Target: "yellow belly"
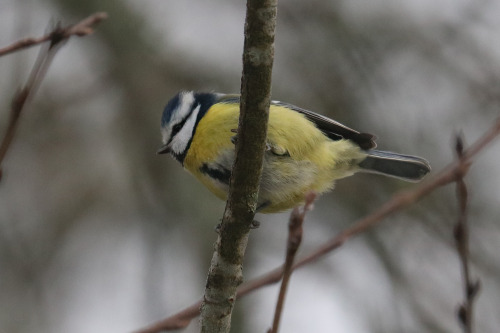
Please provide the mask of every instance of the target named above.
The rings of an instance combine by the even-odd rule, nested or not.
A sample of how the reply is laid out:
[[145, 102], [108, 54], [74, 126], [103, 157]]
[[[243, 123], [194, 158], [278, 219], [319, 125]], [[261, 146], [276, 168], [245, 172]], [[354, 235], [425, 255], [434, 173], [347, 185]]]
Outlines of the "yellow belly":
[[[281, 106], [272, 105], [270, 109], [268, 133], [268, 144], [270, 148], [265, 154], [259, 196], [259, 205], [267, 205], [259, 212], [270, 213], [291, 208], [303, 202], [305, 194], [310, 191], [322, 193], [333, 188], [334, 180], [351, 175], [357, 168], [357, 163], [366, 156], [358, 146], [347, 140], [332, 141], [301, 114]], [[210, 190], [221, 199], [226, 200], [228, 185], [209, 176], [202, 168], [204, 164], [216, 165], [231, 170], [234, 157], [234, 146], [230, 139], [237, 134], [231, 131], [238, 128], [239, 104], [220, 104], [211, 107], [199, 123], [183, 165]]]

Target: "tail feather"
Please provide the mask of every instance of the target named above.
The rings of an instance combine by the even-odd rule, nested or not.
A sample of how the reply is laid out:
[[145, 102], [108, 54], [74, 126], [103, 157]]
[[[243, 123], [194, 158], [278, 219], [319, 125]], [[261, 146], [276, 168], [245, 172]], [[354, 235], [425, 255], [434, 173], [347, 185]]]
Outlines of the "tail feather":
[[431, 171], [431, 168], [428, 162], [424, 159], [419, 157], [383, 151], [373, 150], [367, 150], [368, 155], [359, 165], [361, 171], [386, 175], [408, 181], [416, 182], [421, 180], [425, 175]]

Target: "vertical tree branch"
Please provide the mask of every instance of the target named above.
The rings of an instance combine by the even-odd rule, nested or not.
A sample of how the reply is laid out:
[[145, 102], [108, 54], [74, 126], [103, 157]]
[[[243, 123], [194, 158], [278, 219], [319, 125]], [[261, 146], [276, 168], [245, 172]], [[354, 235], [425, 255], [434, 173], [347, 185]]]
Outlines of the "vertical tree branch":
[[454, 234], [457, 250], [461, 264], [464, 288], [464, 301], [460, 306], [458, 312], [458, 317], [465, 333], [473, 333], [473, 304], [476, 296], [480, 288], [480, 284], [479, 280], [472, 281], [469, 264], [469, 230], [467, 222], [467, 210], [468, 194], [466, 185], [464, 181], [464, 177], [468, 167], [468, 163], [464, 160], [463, 142], [462, 138], [459, 134], [456, 139], [456, 151], [460, 167], [457, 174], [456, 187], [457, 196], [459, 208], [459, 217], [454, 230]]
[[204, 298], [201, 308], [201, 332], [229, 332], [232, 312], [236, 296], [236, 291], [242, 280], [242, 264], [250, 230], [257, 206], [258, 193], [267, 134], [267, 125], [270, 101], [271, 79], [274, 51], [274, 41], [277, 0], [248, 0], [245, 27], [245, 38], [243, 56], [243, 72], [242, 77], [240, 115], [236, 147], [236, 155], [233, 167], [228, 198], [208, 275]]

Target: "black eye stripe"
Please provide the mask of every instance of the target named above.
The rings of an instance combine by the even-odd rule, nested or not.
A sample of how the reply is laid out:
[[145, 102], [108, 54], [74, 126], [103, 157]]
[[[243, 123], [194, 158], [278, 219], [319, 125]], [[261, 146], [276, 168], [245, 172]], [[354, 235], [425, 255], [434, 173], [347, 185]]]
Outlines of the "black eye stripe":
[[184, 119], [179, 123], [173, 126], [171, 136], [171, 140], [182, 128], [187, 120], [187, 117]]
[[172, 127], [172, 132], [170, 136], [170, 140], [168, 141], [172, 141], [173, 137], [182, 129], [189, 118], [191, 116], [194, 109], [199, 106], [199, 104], [195, 104], [192, 109], [190, 113], [189, 113], [178, 123]]
[[180, 131], [180, 129], [184, 126], [182, 125], [186, 122], [184, 121], [180, 123], [175, 125], [173, 128], [173, 133], [175, 133], [175, 134]]

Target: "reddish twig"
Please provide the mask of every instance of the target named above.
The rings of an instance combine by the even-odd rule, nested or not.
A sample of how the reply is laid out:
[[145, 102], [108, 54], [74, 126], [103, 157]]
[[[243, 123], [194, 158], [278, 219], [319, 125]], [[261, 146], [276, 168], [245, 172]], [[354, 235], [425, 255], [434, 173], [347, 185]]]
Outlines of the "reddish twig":
[[[374, 212], [358, 221], [350, 227], [342, 231], [319, 247], [310, 254], [300, 259], [293, 266], [293, 270], [318, 260], [328, 253], [338, 248], [351, 238], [363, 232], [376, 225], [386, 217], [399, 211], [407, 207], [438, 188], [456, 181], [458, 177], [465, 175], [468, 169], [466, 165], [491, 142], [500, 135], [500, 119], [499, 118], [490, 129], [463, 153], [461, 162], [457, 161], [452, 163], [427, 181], [417, 186], [412, 190], [395, 194], [390, 200]], [[201, 306], [199, 301], [188, 308], [145, 329], [137, 331], [137, 333], [154, 333], [186, 327], [190, 320], [199, 315], [199, 311], [191, 311]], [[283, 274], [283, 267], [279, 267], [259, 277], [245, 283], [239, 287], [237, 297], [242, 297], [259, 288], [279, 282]]]
[[297, 207], [294, 208], [291, 214], [289, 222], [289, 232], [287, 244], [287, 249], [285, 263], [283, 267], [283, 276], [275, 311], [272, 327], [269, 329], [268, 333], [277, 333], [279, 328], [280, 321], [288, 285], [293, 269], [293, 263], [298, 249], [302, 241], [303, 227], [302, 227], [306, 213], [312, 209], [316, 195], [314, 192], [310, 192], [306, 197], [305, 203], [303, 209], [301, 210]]
[[48, 34], [37, 38], [25, 38], [5, 47], [0, 48], [0, 56], [1, 56], [46, 42], [61, 38], [66, 39], [73, 35], [80, 36], [84, 36], [94, 32], [92, 26], [107, 18], [107, 14], [103, 12], [99, 12], [93, 14], [76, 24], [62, 28], [58, 27]]
[[[454, 237], [456, 242], [456, 246], [461, 265], [464, 285], [464, 301], [460, 306], [458, 310], [458, 317], [465, 333], [473, 333], [473, 304], [476, 296], [480, 289], [480, 280], [473, 281], [471, 277], [469, 265], [469, 230], [467, 220], [467, 210], [468, 194], [466, 185], [464, 179], [465, 173], [458, 175], [456, 182], [456, 189], [459, 208], [459, 217], [456, 225], [454, 229]], [[457, 136], [456, 141], [456, 151], [458, 159], [458, 163], [462, 165], [462, 170], [467, 170], [469, 162], [465, 161], [463, 155], [463, 141], [461, 136]]]
[[192, 319], [197, 317], [200, 313], [200, 309], [202, 302], [201, 298], [200, 300], [188, 307], [175, 314], [163, 320], [157, 322], [149, 326], [136, 331], [136, 333], [157, 333], [165, 331], [170, 331], [175, 330], [182, 329], [188, 326]]
[[25, 47], [38, 44], [46, 41], [50, 41], [47, 47], [41, 50], [28, 79], [24, 87], [14, 96], [10, 112], [10, 116], [6, 131], [0, 145], [0, 179], [1, 177], [1, 166], [15, 135], [21, 114], [29, 98], [34, 95], [48, 68], [59, 47], [72, 35], [82, 36], [87, 35], [93, 32], [91, 25], [96, 24], [108, 16], [104, 13], [96, 13], [74, 25], [69, 26], [65, 28], [57, 27], [49, 34], [39, 39], [30, 39], [18, 42], [6, 48], [0, 50], [0, 55], [15, 51]]

